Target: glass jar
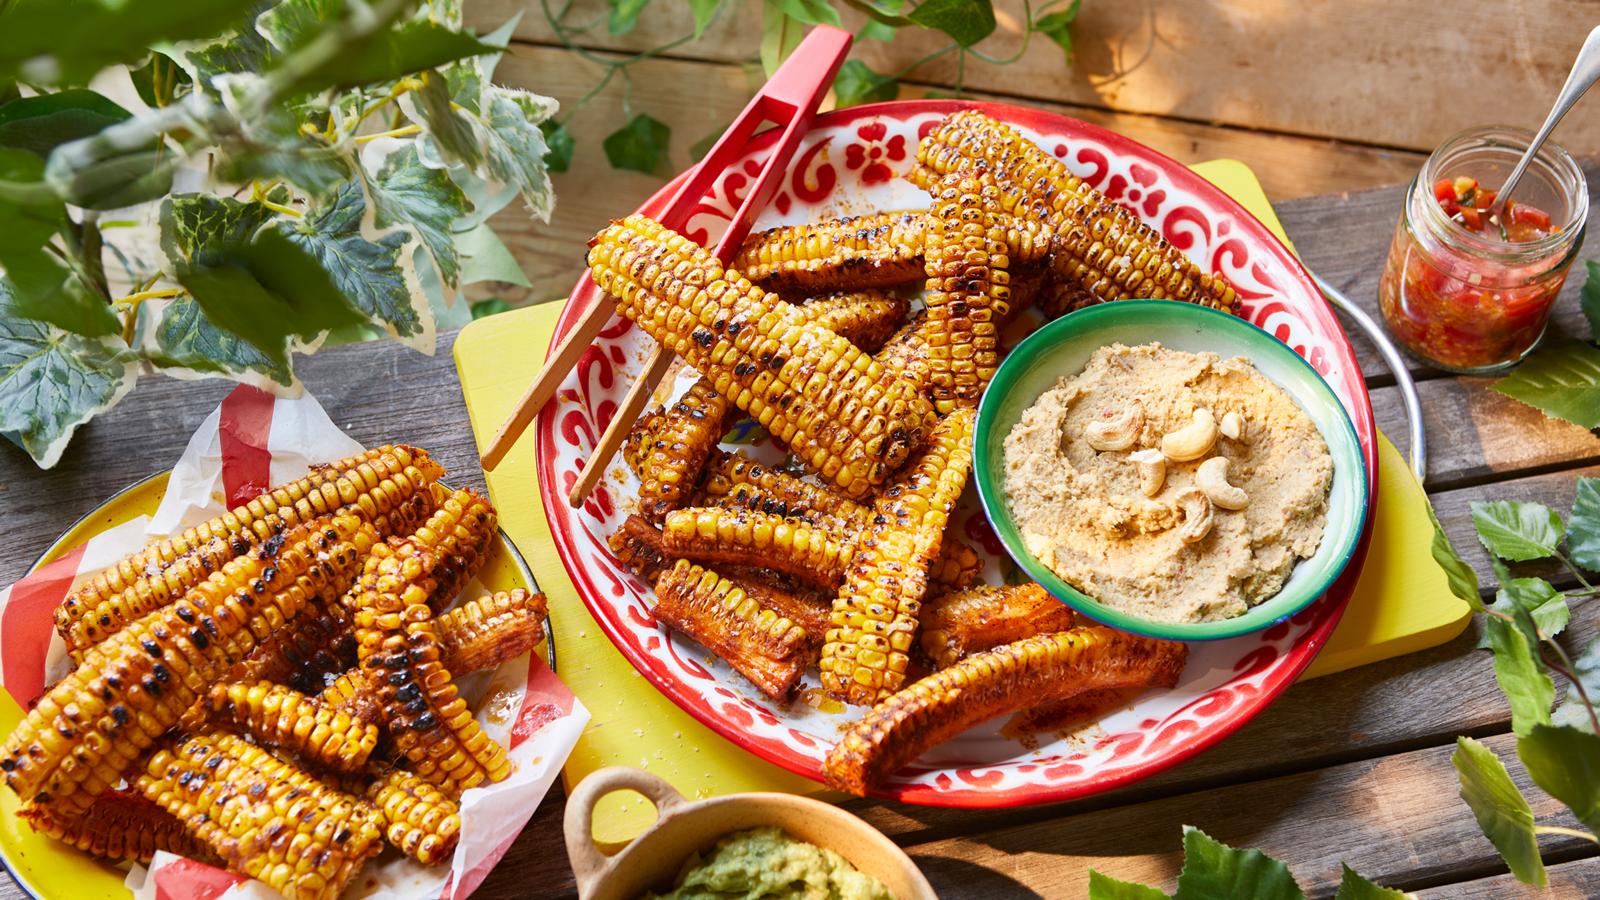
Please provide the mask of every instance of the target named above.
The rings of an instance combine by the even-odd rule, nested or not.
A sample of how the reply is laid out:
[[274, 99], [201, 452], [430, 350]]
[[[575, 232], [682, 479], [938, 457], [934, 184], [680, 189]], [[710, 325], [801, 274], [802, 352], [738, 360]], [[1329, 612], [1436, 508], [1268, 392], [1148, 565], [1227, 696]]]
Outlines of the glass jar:
[[[1526, 356], [1543, 337], [1550, 311], [1582, 242], [1588, 208], [1587, 187], [1581, 170], [1566, 151], [1546, 140], [1516, 188], [1512, 213], [1503, 217], [1523, 226], [1536, 217], [1545, 227], [1519, 227], [1508, 236], [1497, 221], [1487, 221], [1474, 210], [1473, 195], [1487, 209], [1485, 190], [1502, 184], [1533, 136], [1525, 130], [1492, 126], [1463, 131], [1436, 148], [1410, 186], [1379, 285], [1380, 309], [1389, 332], [1409, 352], [1430, 365], [1462, 374], [1483, 374], [1508, 368]], [[1450, 185], [1469, 185], [1460, 204]]]

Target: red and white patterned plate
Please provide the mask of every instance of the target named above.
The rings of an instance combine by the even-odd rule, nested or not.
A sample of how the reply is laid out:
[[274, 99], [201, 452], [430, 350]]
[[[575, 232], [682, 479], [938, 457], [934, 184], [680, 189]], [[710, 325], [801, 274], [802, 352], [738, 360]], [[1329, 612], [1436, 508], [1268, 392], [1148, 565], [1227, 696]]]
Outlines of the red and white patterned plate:
[[[944, 114], [974, 106], [1013, 125], [1104, 193], [1127, 206], [1203, 267], [1223, 273], [1244, 299], [1244, 317], [1288, 343], [1323, 375], [1349, 411], [1366, 456], [1370, 495], [1376, 497], [1377, 457], [1371, 406], [1351, 347], [1331, 311], [1293, 255], [1235, 201], [1179, 163], [1114, 133], [1055, 114], [1012, 106], [944, 101], [909, 101], [856, 107], [819, 116], [758, 228], [864, 212], [925, 207], [928, 197], [899, 177], [913, 165], [917, 142]], [[856, 710], [826, 711], [801, 700], [777, 706], [702, 648], [654, 621], [649, 588], [612, 557], [605, 539], [636, 506], [637, 482], [619, 461], [579, 511], [569, 507], [565, 497], [622, 396], [643, 367], [649, 339], [620, 316], [602, 332], [537, 421], [540, 494], [557, 547], [581, 597], [607, 635], [649, 681], [698, 720], [753, 754], [802, 775], [820, 779], [820, 763]], [[1072, 734], [1026, 743], [1001, 735], [1001, 722], [979, 727], [932, 750], [875, 792], [881, 797], [931, 805], [997, 807], [1056, 802], [1120, 786], [1162, 770], [1217, 742], [1261, 710], [1310, 663], [1340, 618], [1366, 554], [1365, 534], [1352, 565], [1324, 597], [1300, 614], [1255, 635], [1193, 645], [1186, 670], [1176, 689], [1143, 694], [1134, 704]], [[728, 169], [690, 220], [689, 235], [706, 245], [720, 233], [765, 160], [774, 131]], [[990, 557], [989, 581], [1000, 579], [1006, 558], [969, 489], [950, 526]], [[745, 451], [773, 459], [770, 441], [757, 431], [732, 436]], [[570, 302], [557, 325], [555, 341], [572, 328], [584, 310]], [[640, 208], [646, 213], [663, 208], [682, 176]], [[684, 372], [676, 388], [686, 389], [694, 373]]]

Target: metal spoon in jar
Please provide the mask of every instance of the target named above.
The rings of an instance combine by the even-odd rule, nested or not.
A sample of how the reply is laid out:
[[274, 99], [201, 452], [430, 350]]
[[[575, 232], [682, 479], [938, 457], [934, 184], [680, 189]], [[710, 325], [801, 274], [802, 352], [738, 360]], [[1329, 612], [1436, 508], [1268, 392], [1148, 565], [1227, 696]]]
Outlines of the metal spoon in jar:
[[1589, 34], [1581, 48], [1550, 112], [1528, 147], [1500, 189], [1488, 212], [1489, 219], [1498, 225], [1503, 239], [1508, 239], [1505, 217], [1512, 192], [1542, 145], [1559, 122], [1577, 101], [1600, 77], [1600, 27], [1596, 27]]

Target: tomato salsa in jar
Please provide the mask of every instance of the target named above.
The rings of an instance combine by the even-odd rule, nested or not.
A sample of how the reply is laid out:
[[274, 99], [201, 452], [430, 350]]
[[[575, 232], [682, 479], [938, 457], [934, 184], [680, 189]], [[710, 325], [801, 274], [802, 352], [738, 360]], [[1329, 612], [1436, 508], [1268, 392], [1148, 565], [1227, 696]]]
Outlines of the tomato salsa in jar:
[[1505, 369], [1524, 358], [1542, 338], [1550, 313], [1582, 241], [1588, 207], [1587, 188], [1581, 171], [1569, 154], [1548, 140], [1533, 160], [1507, 205], [1495, 212], [1496, 192], [1530, 142], [1531, 133], [1518, 129], [1491, 126], [1457, 134], [1434, 151], [1410, 186], [1380, 282], [1379, 303], [1387, 329], [1409, 352], [1433, 366], [1458, 373], [1481, 374]]

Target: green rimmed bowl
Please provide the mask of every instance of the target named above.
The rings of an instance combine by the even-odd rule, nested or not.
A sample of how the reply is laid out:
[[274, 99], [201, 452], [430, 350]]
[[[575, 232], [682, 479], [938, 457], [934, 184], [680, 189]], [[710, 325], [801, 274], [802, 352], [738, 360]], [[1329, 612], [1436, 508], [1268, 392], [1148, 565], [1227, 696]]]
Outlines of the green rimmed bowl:
[[[1306, 360], [1277, 338], [1236, 316], [1194, 304], [1155, 300], [1132, 300], [1093, 306], [1049, 323], [1028, 337], [1007, 355], [982, 398], [976, 423], [973, 474], [986, 515], [1010, 556], [1028, 575], [1077, 612], [1118, 629], [1158, 638], [1188, 641], [1224, 639], [1258, 631], [1298, 613], [1322, 595], [1346, 567], [1359, 544], [1369, 502], [1368, 483], [1361, 446], [1349, 416], [1334, 392]], [[1081, 373], [1094, 350], [1119, 342], [1131, 346], [1153, 342], [1177, 350], [1246, 357], [1267, 378], [1286, 391], [1313, 421], [1329, 448], [1334, 470], [1324, 534], [1317, 553], [1298, 563], [1280, 592], [1233, 619], [1199, 623], [1159, 623], [1110, 608], [1071, 586], [1027, 551], [1004, 491], [1004, 440], [1026, 409], [1063, 377]]]

